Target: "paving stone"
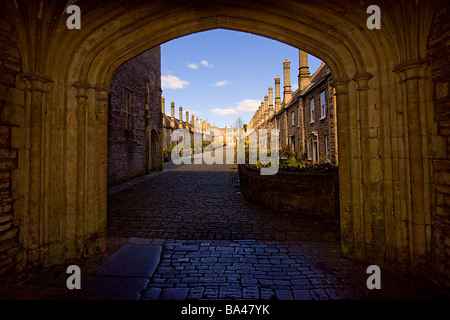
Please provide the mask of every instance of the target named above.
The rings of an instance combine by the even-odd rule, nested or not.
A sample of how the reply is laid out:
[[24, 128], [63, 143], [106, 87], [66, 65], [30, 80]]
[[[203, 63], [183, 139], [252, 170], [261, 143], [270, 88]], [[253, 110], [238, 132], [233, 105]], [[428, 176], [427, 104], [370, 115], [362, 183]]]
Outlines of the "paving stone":
[[188, 283], [186, 284], [192, 283], [196, 283], [200, 280], [199, 279], [198, 277], [185, 277], [183, 278], [182, 278], [181, 282], [184, 283]]
[[271, 289], [266, 288], [262, 288], [260, 289], [261, 293], [261, 299], [266, 300], [270, 300], [274, 298], [276, 298], [276, 296], [275, 292]]
[[212, 299], [216, 299], [218, 296], [219, 288], [217, 287], [206, 287], [204, 291], [204, 297], [207, 298]]
[[312, 289], [314, 290], [310, 290], [311, 297], [315, 300], [328, 300], [330, 299], [326, 293], [323, 289]]
[[222, 299], [238, 299], [242, 297], [242, 288], [238, 286], [222, 286], [220, 289], [219, 294], [219, 298]]
[[142, 296], [142, 299], [145, 300], [158, 300], [162, 290], [161, 288], [159, 288], [151, 287], [147, 289]]
[[190, 300], [195, 300], [202, 299], [205, 288], [200, 286], [198, 287], [192, 287], [189, 292], [187, 299]]
[[190, 246], [186, 246], [180, 245], [178, 246], [176, 246], [172, 249], [175, 251], [181, 251], [186, 252], [193, 251], [197, 251], [199, 250], [199, 246], [194, 245]]
[[259, 299], [260, 297], [259, 288], [257, 287], [244, 287], [243, 290], [243, 298], [246, 299]]
[[189, 288], [166, 288], [164, 289], [163, 289], [160, 297], [159, 300], [186, 300], [189, 290]]
[[278, 300], [293, 300], [292, 292], [289, 290], [282, 289], [278, 289], [275, 291]]
[[117, 250], [105, 263], [91, 273], [104, 276], [111, 276], [140, 277], [151, 278], [159, 262], [162, 248], [159, 246], [146, 246], [129, 244], [125, 244]]
[[308, 290], [293, 290], [293, 292], [295, 300], [312, 300], [312, 298]]

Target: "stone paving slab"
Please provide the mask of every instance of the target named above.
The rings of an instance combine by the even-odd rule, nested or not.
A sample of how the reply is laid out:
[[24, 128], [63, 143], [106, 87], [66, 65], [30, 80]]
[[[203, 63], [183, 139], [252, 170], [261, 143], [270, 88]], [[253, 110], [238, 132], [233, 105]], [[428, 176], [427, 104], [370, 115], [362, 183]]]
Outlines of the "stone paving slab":
[[105, 276], [128, 277], [132, 277], [151, 278], [160, 260], [162, 248], [161, 246], [145, 246], [138, 244], [125, 244], [118, 249], [104, 264], [92, 271], [92, 274], [96, 275]]

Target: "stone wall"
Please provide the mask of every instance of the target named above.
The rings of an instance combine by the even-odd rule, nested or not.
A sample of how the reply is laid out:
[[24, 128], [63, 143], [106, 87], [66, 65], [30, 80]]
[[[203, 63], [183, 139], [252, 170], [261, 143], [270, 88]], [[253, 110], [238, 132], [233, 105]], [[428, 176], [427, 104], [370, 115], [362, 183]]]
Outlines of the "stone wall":
[[[149, 133], [155, 130], [160, 141], [162, 137], [161, 92], [161, 62], [160, 47], [158, 46], [143, 53], [120, 66], [115, 72], [111, 84], [109, 115], [108, 154], [108, 185], [115, 185], [145, 174], [149, 171], [149, 162], [152, 157], [148, 157], [149, 149]], [[124, 104], [125, 100], [124, 95], [126, 90], [132, 93], [131, 115], [127, 129], [125, 123], [126, 114]], [[148, 105], [148, 112], [145, 111]], [[158, 155], [160, 159], [162, 153]]]
[[16, 44], [13, 39], [14, 31], [4, 20], [0, 19], [0, 123], [0, 276], [7, 274], [11, 274], [15, 271], [16, 255], [19, 247], [18, 228], [14, 219], [13, 212], [14, 196], [12, 192], [12, 171], [17, 168], [18, 154], [17, 149], [13, 147], [11, 142], [12, 130], [18, 126], [14, 121], [14, 109], [22, 109], [11, 101], [8, 96], [16, 93], [15, 84], [16, 77], [20, 70], [20, 55]]
[[278, 174], [262, 176], [259, 170], [245, 165], [239, 165], [239, 175], [242, 193], [245, 198], [252, 202], [257, 203], [276, 210], [292, 212], [301, 214], [326, 216], [334, 218], [338, 218], [339, 214], [339, 198], [338, 173], [306, 173], [284, 172], [279, 171]]
[[446, 144], [446, 151], [442, 150], [445, 156], [439, 157], [433, 161], [434, 179], [433, 184], [432, 237], [434, 261], [434, 271], [440, 280], [450, 287], [450, 63], [449, 59], [450, 53], [450, 47], [448, 44], [450, 41], [450, 12], [449, 8], [442, 4], [441, 8], [436, 11], [430, 33], [428, 44], [435, 90], [434, 94], [435, 110], [435, 116], [438, 123], [438, 134], [445, 138]]

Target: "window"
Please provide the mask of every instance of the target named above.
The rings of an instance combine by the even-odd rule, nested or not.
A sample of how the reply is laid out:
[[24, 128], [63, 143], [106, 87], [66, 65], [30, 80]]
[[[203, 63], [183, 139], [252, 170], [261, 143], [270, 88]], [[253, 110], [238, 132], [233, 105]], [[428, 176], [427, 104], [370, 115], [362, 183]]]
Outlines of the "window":
[[132, 107], [133, 93], [129, 89], [125, 88], [124, 89], [124, 109], [125, 121], [124, 126], [125, 130], [131, 130], [132, 128], [132, 123], [133, 105]]
[[314, 99], [313, 97], [310, 101], [310, 119], [311, 117], [310, 123], [313, 123], [315, 121], [314, 112]]
[[291, 114], [292, 118], [292, 124], [290, 125], [294, 126], [295, 124], [295, 113], [293, 110]]
[[297, 120], [298, 124], [297, 122], [297, 127], [300, 127], [300, 107], [297, 107], [297, 116], [298, 122]]
[[326, 98], [325, 91], [322, 91], [320, 95], [321, 112], [321, 118], [319, 119], [324, 119], [326, 116]]

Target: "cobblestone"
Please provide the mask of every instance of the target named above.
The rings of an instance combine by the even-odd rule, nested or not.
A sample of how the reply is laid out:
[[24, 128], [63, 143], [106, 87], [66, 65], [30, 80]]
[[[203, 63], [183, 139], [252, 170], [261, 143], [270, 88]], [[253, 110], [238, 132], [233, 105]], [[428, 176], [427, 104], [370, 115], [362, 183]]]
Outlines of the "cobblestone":
[[[140, 274], [139, 283], [147, 283], [140, 293], [140, 299], [150, 300], [251, 299], [305, 300], [316, 299], [449, 299], [450, 295], [448, 290], [440, 288], [421, 279], [404, 278], [382, 267], [382, 290], [370, 290], [366, 288], [367, 265], [344, 257], [340, 253], [339, 225], [334, 221], [318, 217], [288, 214], [264, 208], [244, 201], [236, 186], [237, 174], [231, 165], [201, 166], [187, 165], [176, 167], [168, 165], [168, 170], [110, 195], [108, 199], [108, 249], [114, 251], [126, 245], [162, 247], [159, 264], [150, 278]], [[27, 281], [32, 286], [44, 282], [43, 278]]]

